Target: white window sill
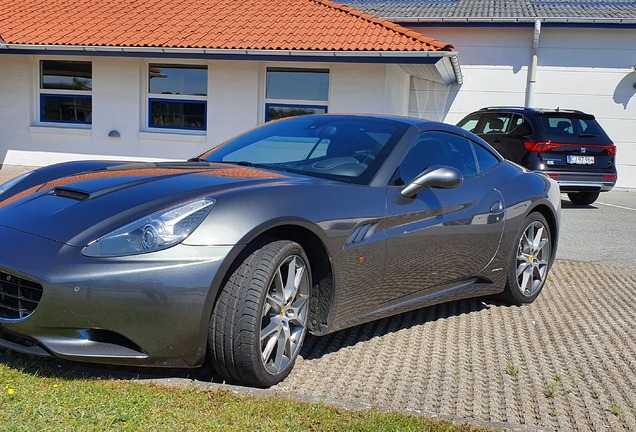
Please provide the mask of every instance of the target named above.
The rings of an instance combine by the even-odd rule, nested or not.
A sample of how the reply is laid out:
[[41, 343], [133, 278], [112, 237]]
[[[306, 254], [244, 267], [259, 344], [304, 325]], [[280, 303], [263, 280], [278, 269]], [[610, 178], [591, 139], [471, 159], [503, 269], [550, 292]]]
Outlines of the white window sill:
[[173, 141], [184, 142], [201, 143], [205, 143], [207, 139], [206, 133], [199, 133], [177, 132], [171, 133], [148, 131], [138, 132], [138, 138], [145, 140]]
[[48, 134], [62, 135], [81, 136], [92, 136], [92, 130], [90, 127], [66, 126], [48, 126], [37, 125], [29, 127], [29, 133]]

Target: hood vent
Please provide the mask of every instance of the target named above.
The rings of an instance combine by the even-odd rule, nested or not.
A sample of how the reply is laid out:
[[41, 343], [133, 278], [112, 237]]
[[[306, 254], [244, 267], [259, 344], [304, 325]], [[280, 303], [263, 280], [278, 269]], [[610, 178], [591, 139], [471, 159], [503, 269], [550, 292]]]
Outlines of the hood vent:
[[90, 196], [88, 193], [67, 189], [61, 188], [57, 188], [53, 191], [53, 195], [72, 199], [80, 201], [86, 200]]

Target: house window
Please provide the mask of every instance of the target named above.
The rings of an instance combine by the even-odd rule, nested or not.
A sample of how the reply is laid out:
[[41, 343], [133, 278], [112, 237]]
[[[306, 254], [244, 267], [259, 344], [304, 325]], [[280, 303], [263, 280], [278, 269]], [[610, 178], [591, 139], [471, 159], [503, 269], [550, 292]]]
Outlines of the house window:
[[265, 121], [273, 120], [286, 117], [308, 114], [326, 113], [328, 109], [329, 81], [329, 70], [325, 69], [274, 68], [268, 68], [266, 74], [265, 115]]
[[91, 125], [92, 121], [92, 65], [90, 61], [75, 61], [41, 60], [40, 67], [39, 105], [40, 122], [48, 122]]
[[208, 87], [206, 66], [184, 65], [149, 64], [148, 103], [148, 128], [160, 128], [194, 130], [206, 130], [207, 93]]

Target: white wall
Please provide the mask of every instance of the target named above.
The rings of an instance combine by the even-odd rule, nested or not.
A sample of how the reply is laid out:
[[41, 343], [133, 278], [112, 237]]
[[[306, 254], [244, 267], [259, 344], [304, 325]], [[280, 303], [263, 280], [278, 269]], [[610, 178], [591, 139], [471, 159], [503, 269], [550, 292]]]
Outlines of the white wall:
[[[534, 101], [535, 107], [577, 109], [594, 114], [618, 147], [617, 166], [619, 173], [618, 187], [636, 188], [636, 136], [633, 132], [636, 119], [635, 75], [629, 66], [636, 63], [636, 31], [629, 29], [554, 28], [543, 26], [539, 48], [539, 63]], [[409, 115], [455, 123], [468, 113], [485, 106], [502, 105], [524, 106], [533, 35], [533, 26], [525, 28], [496, 27], [492, 28], [440, 27], [419, 26], [412, 28], [429, 36], [452, 43], [459, 53], [465, 84], [447, 88], [438, 84], [412, 79]]]
[[[264, 75], [267, 65], [328, 68], [330, 72], [329, 112], [407, 114], [409, 93], [407, 74], [396, 65], [333, 63], [335, 64], [263, 63], [252, 61], [188, 61], [194, 64], [206, 64], [208, 68], [207, 132], [166, 133], [146, 130], [146, 74], [148, 63], [157, 62], [183, 63], [187, 61], [108, 57], [65, 57], [66, 60], [88, 60], [92, 61], [93, 79], [92, 101], [93, 113], [91, 127], [69, 127], [38, 124], [37, 91], [39, 61], [50, 57], [0, 54], [0, 164], [37, 166], [70, 160], [96, 158], [121, 160], [126, 159], [145, 160], [182, 159], [194, 156], [217, 144], [262, 122], [264, 118]], [[108, 138], [108, 132], [117, 129], [121, 138]]]

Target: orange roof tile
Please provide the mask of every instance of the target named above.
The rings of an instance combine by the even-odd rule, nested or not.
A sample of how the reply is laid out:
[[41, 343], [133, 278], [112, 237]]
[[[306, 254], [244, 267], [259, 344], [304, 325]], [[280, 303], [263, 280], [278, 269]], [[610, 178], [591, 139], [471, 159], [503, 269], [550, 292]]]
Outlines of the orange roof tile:
[[390, 22], [327, 0], [28, 0], [0, 0], [0, 37], [5, 43], [24, 45], [54, 45], [182, 48], [283, 50], [364, 51], [453, 51], [452, 46]]

